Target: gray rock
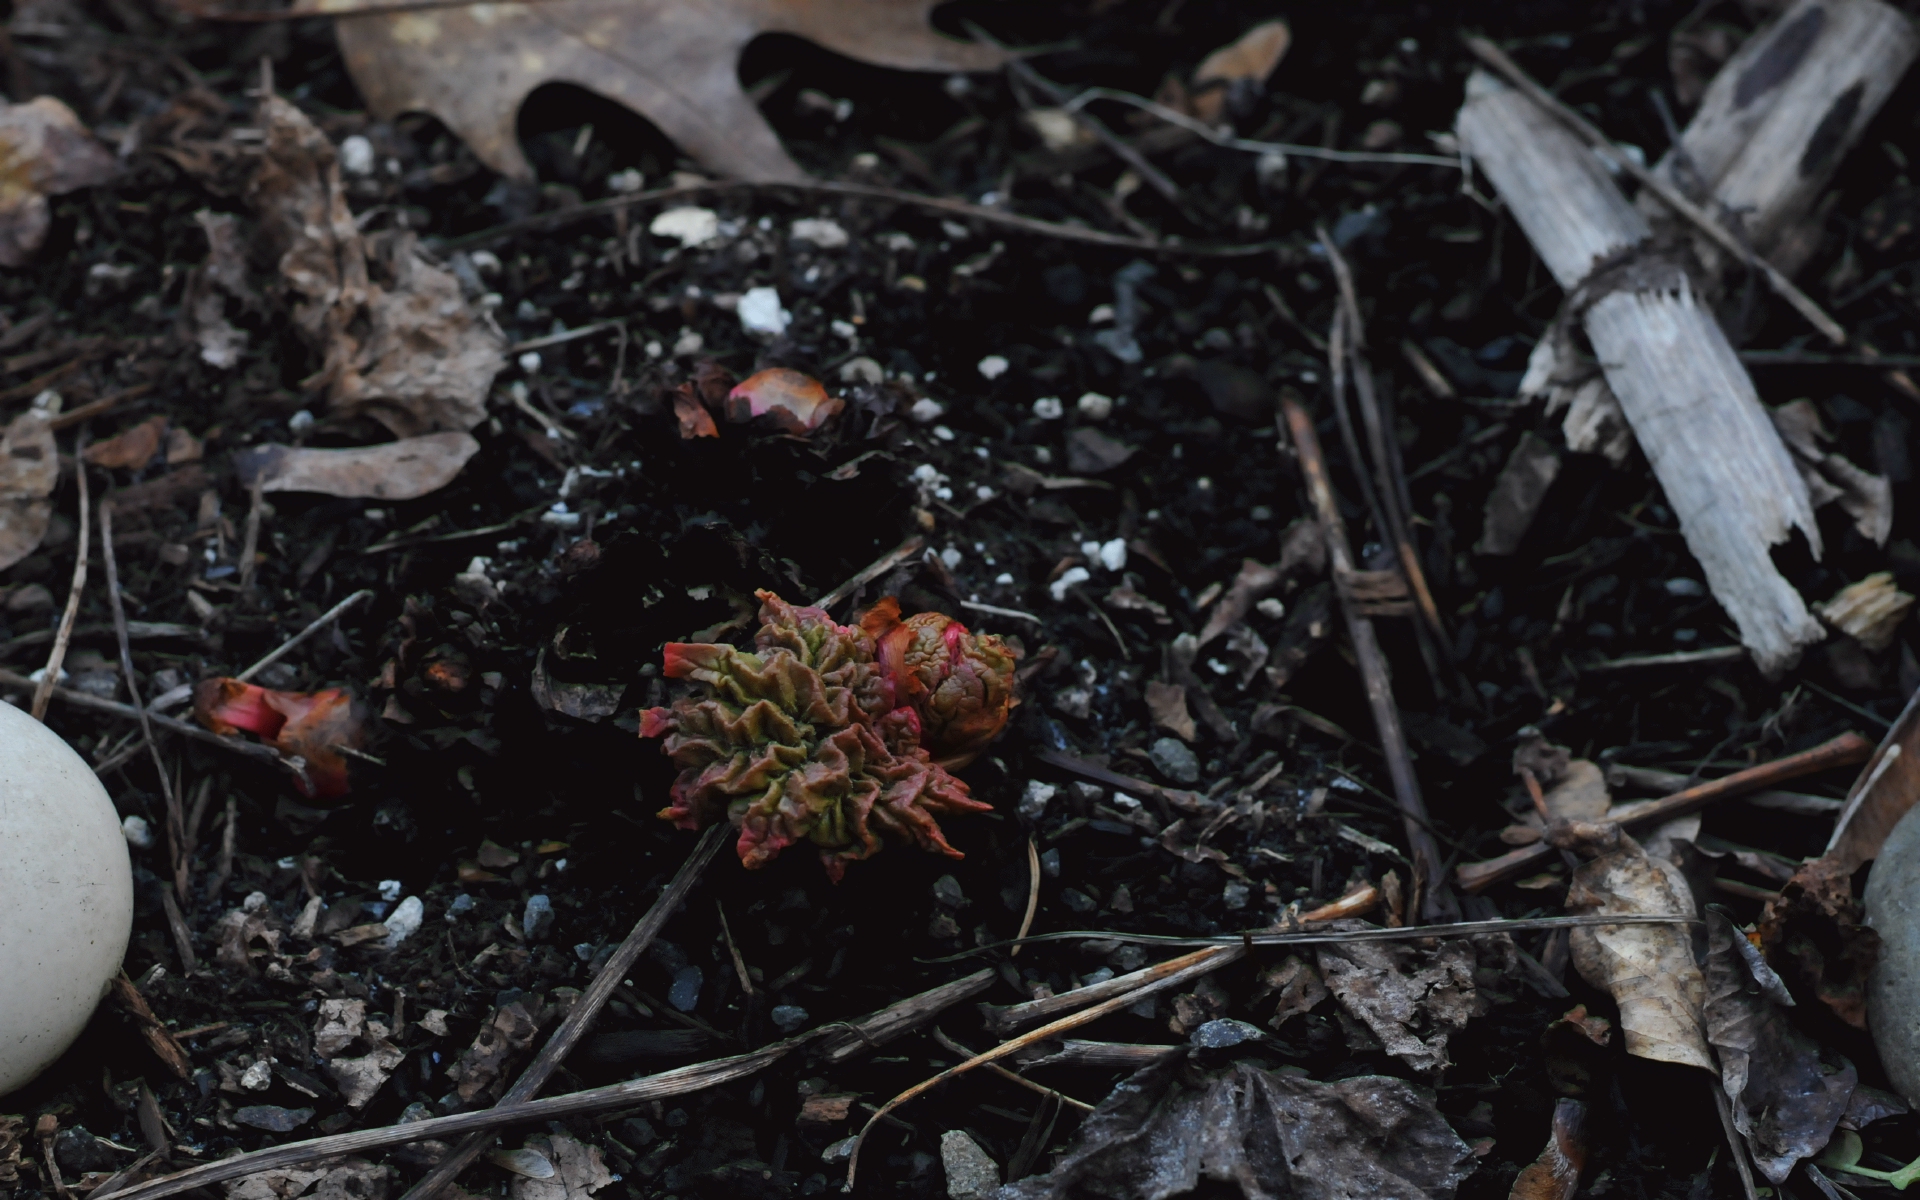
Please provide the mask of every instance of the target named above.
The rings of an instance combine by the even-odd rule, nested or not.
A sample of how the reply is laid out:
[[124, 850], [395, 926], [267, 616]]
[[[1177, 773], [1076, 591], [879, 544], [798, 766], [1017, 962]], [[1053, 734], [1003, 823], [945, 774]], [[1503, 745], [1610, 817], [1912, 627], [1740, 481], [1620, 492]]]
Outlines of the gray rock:
[[682, 968], [673, 976], [667, 999], [672, 1006], [682, 1012], [691, 1011], [697, 1006], [703, 983], [703, 971], [697, 966], [690, 965]]
[[549, 896], [543, 894], [535, 894], [527, 899], [522, 918], [522, 929], [528, 940], [535, 941], [542, 940], [554, 925], [555, 915]]
[[1227, 1019], [1217, 1019], [1206, 1022], [1193, 1031], [1190, 1037], [1191, 1044], [1200, 1049], [1223, 1049], [1264, 1039], [1265, 1033], [1257, 1027], [1242, 1021]]
[[809, 1013], [804, 1008], [794, 1005], [777, 1005], [770, 1011], [770, 1020], [785, 1033], [790, 1033], [807, 1023]]
[[1920, 1104], [1920, 817], [1920, 808], [1908, 811], [1889, 835], [1872, 870], [1865, 892], [1866, 921], [1883, 939], [1880, 958], [1869, 977], [1867, 1003], [1869, 1028], [1891, 1083], [1910, 1102]]
[[1200, 765], [1192, 750], [1176, 738], [1162, 737], [1154, 742], [1149, 749], [1149, 757], [1155, 768], [1168, 778], [1180, 784], [1192, 784], [1198, 781], [1200, 773]]
[[954, 1130], [943, 1134], [941, 1140], [941, 1157], [947, 1180], [947, 1194], [951, 1200], [986, 1200], [1000, 1185], [1000, 1170], [994, 1160], [965, 1132]]

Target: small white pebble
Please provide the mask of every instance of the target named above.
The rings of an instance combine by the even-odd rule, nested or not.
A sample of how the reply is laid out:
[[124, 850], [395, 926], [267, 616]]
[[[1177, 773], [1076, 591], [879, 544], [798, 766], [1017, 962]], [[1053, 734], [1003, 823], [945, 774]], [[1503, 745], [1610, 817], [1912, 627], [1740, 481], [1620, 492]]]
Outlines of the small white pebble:
[[1089, 579], [1092, 574], [1084, 567], [1076, 566], [1068, 569], [1049, 585], [1049, 592], [1056, 601], [1064, 601], [1068, 591], [1075, 586]]
[[963, 559], [963, 553], [956, 547], [949, 546], [941, 551], [940, 556], [941, 560], [949, 570], [957, 569]]
[[354, 176], [365, 176], [372, 173], [375, 163], [375, 153], [372, 144], [365, 136], [351, 135], [343, 140], [339, 147], [339, 160], [342, 172]]
[[1032, 410], [1035, 416], [1044, 420], [1056, 420], [1064, 416], [1064, 405], [1058, 397], [1043, 397], [1033, 401]]
[[944, 425], [937, 425], [932, 428], [931, 432], [936, 439], [943, 441], [953, 441], [956, 436], [955, 432], [949, 427]]
[[994, 582], [997, 585], [1011, 585], [1016, 581], [1011, 573], [1003, 572], [995, 577]]
[[310, 411], [300, 410], [290, 416], [287, 423], [290, 431], [296, 436], [303, 435], [316, 424], [316, 419]]
[[988, 380], [994, 380], [1006, 373], [1010, 366], [1009, 362], [1005, 357], [998, 355], [989, 355], [981, 359], [976, 366], [980, 375]]
[[482, 249], [472, 252], [469, 257], [475, 268], [483, 275], [489, 275], [497, 274], [502, 268], [502, 264], [498, 256], [491, 251]]
[[1080, 397], [1075, 407], [1082, 416], [1091, 421], [1103, 421], [1110, 415], [1115, 404], [1111, 397], [1095, 392], [1087, 392]]
[[954, 493], [952, 487], [942, 486], [935, 489], [934, 493], [935, 497], [943, 501], [951, 501], [954, 497]]
[[1097, 306], [1089, 313], [1088, 322], [1095, 325], [1113, 322], [1117, 318], [1114, 306], [1110, 304], [1102, 304]]
[[518, 356], [518, 365], [523, 372], [530, 374], [538, 372], [542, 364], [542, 356], [536, 351], [528, 351]]
[[830, 329], [836, 336], [850, 340], [856, 339], [858, 335], [857, 327], [847, 320], [837, 318], [830, 322]]
[[1124, 569], [1128, 560], [1128, 552], [1125, 540], [1121, 538], [1113, 538], [1100, 545], [1097, 552], [1099, 560], [1108, 571], [1118, 572]]
[[993, 499], [997, 493], [991, 486], [983, 484], [975, 486], [975, 494], [978, 500], [983, 501], [987, 501]]
[[1286, 609], [1282, 601], [1274, 597], [1267, 597], [1257, 603], [1256, 609], [1261, 615], [1270, 619], [1280, 619], [1285, 615]]
[[823, 218], [803, 218], [793, 222], [789, 232], [794, 240], [810, 244], [821, 249], [836, 249], [846, 246], [850, 239], [845, 229], [834, 220]]
[[925, 424], [935, 421], [945, 413], [946, 407], [939, 401], [924, 397], [915, 401], [909, 410], [909, 416], [917, 423]]
[[1088, 559], [1096, 559], [1099, 555], [1101, 543], [1096, 540], [1083, 540], [1078, 547], [1081, 554]]
[[377, 886], [377, 890], [381, 899], [388, 902], [392, 902], [400, 899], [403, 889], [403, 884], [398, 880], [389, 879], [380, 881]]
[[912, 470], [911, 476], [917, 483], [932, 483], [940, 478], [941, 473], [932, 464], [922, 463]]
[[863, 383], [871, 385], [877, 385], [884, 382], [885, 376], [884, 370], [877, 361], [867, 356], [858, 356], [841, 365], [839, 372], [840, 381], [844, 383]]
[[154, 843], [154, 837], [150, 825], [143, 817], [136, 815], [128, 815], [122, 822], [122, 831], [126, 841], [134, 848], [143, 850], [151, 848]]
[[693, 248], [720, 236], [719, 217], [713, 210], [689, 206], [669, 209], [658, 214], [649, 225], [649, 232], [652, 236], [677, 239], [683, 248]]
[[607, 186], [609, 191], [616, 194], [629, 194], [643, 190], [645, 180], [643, 174], [637, 169], [629, 168], [607, 176]]
[[704, 348], [704, 340], [701, 334], [690, 329], [683, 329], [676, 339], [673, 348], [673, 354], [677, 357], [684, 357], [699, 353]]
[[792, 314], [783, 307], [779, 293], [775, 287], [763, 286], [750, 289], [740, 297], [736, 311], [744, 330], [751, 334], [777, 336], [785, 332], [792, 320]]
[[660, 342], [656, 340], [649, 340], [644, 347], [644, 351], [649, 359], [657, 359], [661, 357], [664, 352], [664, 348]]

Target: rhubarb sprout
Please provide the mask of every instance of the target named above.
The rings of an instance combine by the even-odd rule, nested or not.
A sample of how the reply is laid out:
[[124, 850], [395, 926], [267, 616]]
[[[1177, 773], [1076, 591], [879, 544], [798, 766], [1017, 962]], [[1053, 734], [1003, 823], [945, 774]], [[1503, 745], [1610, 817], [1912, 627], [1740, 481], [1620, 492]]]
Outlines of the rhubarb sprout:
[[[737, 853], [748, 868], [762, 867], [787, 847], [806, 842], [817, 850], [831, 879], [840, 880], [847, 863], [870, 857], [891, 840], [957, 858], [962, 856], [945, 838], [936, 817], [989, 810], [921, 744], [924, 730], [956, 723], [933, 709], [916, 707], [900, 693], [865, 626], [840, 626], [823, 609], [788, 605], [771, 592], [760, 591], [762, 625], [752, 651], [720, 644], [670, 643], [664, 649], [665, 674], [700, 685], [699, 693], [642, 713], [640, 736], [663, 738], [662, 750], [682, 769], [659, 816], [691, 830], [728, 820], [739, 832]], [[1011, 690], [1011, 659], [997, 685], [967, 684], [982, 695], [999, 696]], [[980, 655], [980, 669], [991, 670], [989, 659]], [[969, 737], [978, 738], [977, 724], [967, 726]]]
[[304, 759], [304, 769], [296, 775], [295, 786], [310, 799], [328, 799], [345, 795], [350, 787], [346, 759], [341, 749], [358, 750], [364, 741], [364, 715], [349, 692], [339, 688], [310, 693], [274, 691], [227, 677], [204, 680], [194, 691], [194, 717], [215, 733], [227, 736], [243, 730], [256, 734], [284, 755]]

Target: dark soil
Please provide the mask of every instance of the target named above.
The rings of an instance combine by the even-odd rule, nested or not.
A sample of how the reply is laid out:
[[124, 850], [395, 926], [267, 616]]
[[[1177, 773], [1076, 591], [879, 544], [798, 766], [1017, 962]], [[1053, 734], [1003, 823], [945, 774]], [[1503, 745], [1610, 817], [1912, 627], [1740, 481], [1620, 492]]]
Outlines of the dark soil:
[[[209, 796], [187, 913], [200, 968], [186, 974], [163, 915], [164, 849], [135, 851], [139, 912], [126, 970], [194, 1054], [194, 1078], [170, 1077], [119, 1011], [104, 1009], [70, 1055], [4, 1106], [137, 1147], [136, 1080], [151, 1086], [188, 1162], [457, 1105], [446, 1071], [496, 1007], [581, 986], [682, 860], [693, 839], [656, 819], [673, 767], [637, 733], [637, 709], [669, 695], [657, 667], [663, 641], [749, 636], [756, 588], [810, 602], [916, 531], [943, 555], [866, 587], [838, 615], [890, 593], [1019, 641], [1035, 670], [1009, 733], [963, 775], [996, 813], [945, 822], [960, 862], [893, 848], [833, 885], [799, 852], [753, 874], [722, 857], [549, 1092], [757, 1046], [779, 1036], [772, 1008], [797, 1005], [811, 1024], [859, 1015], [987, 964], [1003, 977], [983, 999], [1004, 1005], [1146, 960], [1137, 950], [1073, 941], [935, 962], [1015, 934], [1028, 900], [1027, 838], [1044, 853], [1035, 929], [1211, 934], [1262, 925], [1404, 864], [1332, 835], [1336, 822], [1396, 846], [1403, 840], [1356, 668], [1341, 635], [1312, 653], [1278, 696], [1215, 641], [1195, 664], [1223, 725], [1198, 724], [1199, 790], [1250, 806], [1209, 840], [1226, 862], [1183, 862], [1157, 836], [1179, 813], [1126, 801], [1033, 758], [1049, 746], [1158, 783], [1143, 687], [1246, 557], [1271, 562], [1304, 501], [1275, 427], [1273, 393], [1292, 386], [1315, 408], [1362, 558], [1384, 566], [1330, 416], [1324, 358], [1267, 295], [1324, 332], [1335, 294], [1312, 230], [1324, 222], [1354, 264], [1452, 658], [1436, 687], [1405, 621], [1381, 622], [1430, 811], [1455, 862], [1493, 856], [1518, 791], [1508, 760], [1524, 726], [1597, 761], [1716, 775], [1856, 729], [1876, 739], [1920, 679], [1910, 623], [1885, 655], [1835, 640], [1779, 681], [1739, 663], [1594, 674], [1594, 661], [1735, 643], [1645, 465], [1572, 456], [1516, 556], [1474, 555], [1486, 492], [1521, 432], [1559, 426], [1511, 399], [1529, 350], [1561, 299], [1515, 227], [1441, 168], [1292, 164], [1263, 179], [1254, 157], [1192, 142], [1157, 155], [1181, 203], [1142, 188], [1125, 203], [1141, 227], [1198, 244], [1271, 243], [1239, 257], [1117, 251], [891, 205], [757, 189], [703, 199], [737, 230], [721, 247], [684, 253], [642, 233], [653, 209], [489, 230], [606, 196], [611, 173], [691, 170], [644, 121], [580, 91], [545, 89], [521, 118], [540, 187], [502, 182], [430, 119], [368, 120], [324, 24], [183, 25], [132, 0], [53, 5], [65, 35], [15, 31], [6, 58], [14, 100], [51, 90], [130, 154], [121, 182], [56, 200], [54, 230], [36, 265], [0, 275], [7, 320], [52, 319], [7, 349], [8, 417], [80, 338], [121, 341], [54, 383], [71, 407], [143, 382], [154, 390], [91, 424], [96, 441], [156, 412], [207, 441], [204, 484], [94, 472], [94, 489], [147, 489], [120, 522], [119, 560], [132, 619], [198, 626], [203, 637], [135, 643], [143, 695], [244, 667], [359, 587], [377, 595], [259, 680], [278, 688], [354, 687], [380, 719], [345, 802], [316, 808], [267, 771], [193, 741], [163, 745], [188, 797]], [[248, 313], [245, 361], [225, 373], [201, 362], [180, 309], [183, 279], [207, 253], [194, 212], [244, 207], [165, 152], [190, 126], [207, 138], [245, 125], [260, 63], [335, 138], [364, 133], [384, 165], [353, 197], [374, 228], [406, 224], [442, 254], [491, 252], [499, 321], [513, 342], [613, 319], [628, 330], [540, 349], [538, 367], [509, 367], [479, 455], [445, 491], [401, 504], [271, 496], [252, 589], [234, 571], [250, 498], [229, 467], [237, 447], [287, 438], [315, 362], [278, 309]], [[1105, 0], [1086, 4], [953, 5], [1009, 42], [1059, 46], [1033, 63], [1051, 79], [1151, 93], [1269, 12], [1291, 20], [1295, 45], [1266, 92], [1238, 98], [1243, 135], [1353, 147], [1388, 120], [1411, 151], [1450, 123], [1469, 63], [1456, 34], [1471, 22], [1649, 161], [1667, 145], [1656, 97], [1676, 108], [1668, 36], [1679, 21], [1753, 25], [1743, 6], [1522, 4], [1507, 9]], [[1020, 214], [1125, 233], [1109, 206], [1122, 165], [1097, 151], [1049, 155], [1026, 128], [1005, 79], [901, 75], [770, 37], [741, 65], [770, 119], [810, 171], [976, 200], [991, 192]], [[1497, 1197], [1544, 1143], [1553, 1097], [1577, 1089], [1597, 1117], [1593, 1196], [1737, 1194], [1704, 1076], [1627, 1058], [1617, 1040], [1570, 1075], [1545, 1028], [1575, 1003], [1611, 1014], [1611, 1000], [1566, 972], [1567, 1000], [1493, 977], [1493, 1010], [1454, 1038], [1436, 1098], [1463, 1137], [1490, 1140], [1462, 1195]], [[956, 1059], [922, 1034], [830, 1073], [793, 1059], [748, 1082], [565, 1127], [601, 1148], [631, 1196], [782, 1196], [836, 1189], [844, 1166], [820, 1155], [866, 1119], [796, 1125], [803, 1093], [857, 1093], [871, 1107]], [[1909, 78], [1844, 165], [1807, 289], [1884, 353], [1920, 353], [1913, 330], [1910, 154], [1920, 82]], [[1824, 559], [1787, 547], [1782, 569], [1811, 601], [1878, 569], [1920, 576], [1909, 434], [1917, 403], [1865, 367], [1754, 367], [1770, 404], [1812, 395], [1850, 459], [1895, 480], [1896, 528], [1884, 550], [1823, 511]], [[723, 424], [720, 439], [682, 441], [665, 398], [696, 364], [797, 367], [836, 385], [856, 355], [878, 362], [886, 382], [848, 384], [848, 418], [810, 442]], [[876, 1129], [862, 1160], [862, 1193], [943, 1196], [939, 1134], [964, 1127], [1003, 1165], [1026, 1136], [1039, 1097], [980, 1073], [946, 1086]], [[311, 1053], [317, 1004], [344, 995], [408, 1015], [407, 1060], [363, 1111], [347, 1110]], [[427, 925], [399, 949], [287, 940], [248, 971], [216, 960], [214, 925], [256, 891], [284, 929], [315, 892], [337, 931], [421, 896]], [[1254, 977], [1273, 955], [1084, 1036], [1173, 1043], [1199, 1013], [1266, 1022]], [[1353, 1051], [1329, 1004], [1278, 1028], [1278, 1056], [1320, 1078], [1407, 1070], [1379, 1051]], [[1706, 832], [1798, 859], [1825, 846], [1826, 819], [1708, 810]], [[795, 321], [777, 341], [755, 341], [714, 297], [776, 284]], [[38, 554], [0, 576], [0, 595], [37, 582], [63, 597], [76, 542], [70, 515]], [[531, 686], [536, 665], [552, 680], [622, 693], [616, 715], [587, 722], [541, 707]], [[57, 610], [0, 612], [0, 666], [36, 669]], [[1108, 470], [1072, 457], [1083, 392], [1115, 398], [1101, 431], [1134, 452]], [[104, 776], [120, 812], [163, 823], [159, 783], [143, 755]], [[50, 724], [96, 762], [125, 745], [126, 725], [56, 705]], [[1136, 363], [1097, 341], [1120, 274], [1139, 279]], [[1565, 883], [1494, 889], [1482, 915], [1556, 915]], [[1811, 346], [1812, 334], [1762, 294], [1749, 346]], [[75, 654], [116, 657], [104, 590], [83, 604]], [[1128, 559], [1055, 601], [1047, 584], [1114, 538]], [[1801, 1007], [1809, 1028], [1884, 1084], [1864, 1036]], [[1774, 882], [1723, 859], [1718, 870], [1748, 891], [1712, 897], [1749, 922]], [[1434, 400], [1396, 349], [1419, 342], [1466, 399]], [[792, 219], [833, 218], [852, 243], [826, 251], [788, 240]], [[296, 1134], [245, 1127], [237, 1107], [315, 1109]], [[1095, 1103], [1120, 1074], [1054, 1070], [1043, 1082]], [[360, 445], [383, 434], [316, 415], [308, 445]], [[504, 593], [482, 609], [453, 582], [478, 555]], [[1017, 492], [1008, 464], [1099, 486]], [[992, 1041], [967, 1006], [937, 1023], [973, 1050]], [[1203, 363], [1243, 368], [1248, 394], [1208, 393]], [[536, 893], [558, 914], [543, 938], [524, 938], [518, 922]], [[700, 968], [698, 1002], [682, 1013], [665, 999], [682, 967]], [[287, 1068], [258, 1092], [232, 1081], [262, 1054]], [[1015, 809], [1033, 779], [1059, 789], [1037, 823]], [[464, 1176], [471, 1192], [504, 1192], [509, 1175], [484, 1163]], [[745, 997], [719, 926], [722, 912], [757, 988]], [[1266, 642], [1290, 645], [1287, 618], [1251, 615]], [[503, 400], [519, 384], [561, 439]], [[1165, 615], [1104, 602], [1122, 582]], [[1840, 772], [1795, 786], [1834, 797], [1849, 780]], [[1314, 602], [1310, 578], [1280, 596], [1291, 612]], [[48, 1195], [44, 1174], [22, 1173], [15, 1198]], [[444, 1038], [416, 1024], [425, 1009], [447, 1012]], [[952, 875], [961, 904], [936, 901], [935, 880]], [[403, 1187], [424, 1156], [393, 1157]], [[852, 101], [840, 119], [810, 98]]]

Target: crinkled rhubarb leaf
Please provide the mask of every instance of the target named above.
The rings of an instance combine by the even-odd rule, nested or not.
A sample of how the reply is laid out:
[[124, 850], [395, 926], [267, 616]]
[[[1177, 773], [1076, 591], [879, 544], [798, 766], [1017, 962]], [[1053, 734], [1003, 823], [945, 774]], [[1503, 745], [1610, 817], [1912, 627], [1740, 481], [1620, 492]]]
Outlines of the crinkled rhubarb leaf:
[[771, 368], [752, 375], [731, 389], [726, 398], [725, 413], [730, 422], [742, 425], [762, 416], [787, 433], [803, 436], [819, 428], [844, 408], [844, 400], [829, 395], [820, 381], [799, 371], [783, 368]]
[[895, 711], [893, 691], [878, 665], [871, 637], [862, 628], [838, 625], [822, 609], [789, 605], [762, 590], [761, 627], [752, 652], [725, 645], [670, 642], [663, 653], [665, 674], [704, 685], [704, 692], [642, 713], [641, 736], [663, 738], [663, 750], [683, 769], [660, 816], [692, 830], [726, 820], [741, 831], [736, 850], [749, 868], [762, 866], [787, 847], [806, 841], [818, 850], [831, 878], [839, 879], [847, 863], [872, 856], [890, 838], [953, 857], [962, 856], [945, 839], [935, 817], [990, 809], [919, 746], [920, 721]]

